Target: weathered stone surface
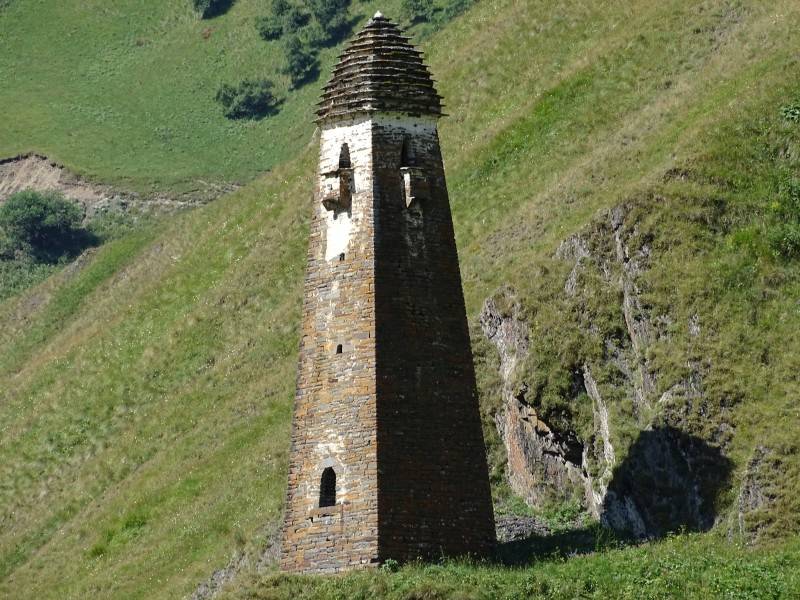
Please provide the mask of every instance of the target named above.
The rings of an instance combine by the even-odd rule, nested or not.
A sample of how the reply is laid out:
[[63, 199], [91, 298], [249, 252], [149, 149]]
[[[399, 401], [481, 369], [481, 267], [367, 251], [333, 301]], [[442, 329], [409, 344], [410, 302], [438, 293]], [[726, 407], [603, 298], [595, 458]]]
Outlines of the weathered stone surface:
[[442, 112], [441, 97], [437, 94], [429, 70], [422, 60], [421, 53], [410, 44], [408, 39], [396, 25], [381, 15], [377, 14], [347, 47], [334, 68], [332, 78], [324, 89], [317, 113], [319, 120], [368, 112], [398, 112], [407, 114], [440, 116]]
[[496, 517], [496, 532], [498, 542], [503, 543], [525, 540], [529, 539], [535, 536], [545, 536], [550, 534], [551, 530], [542, 520], [535, 517], [509, 515]]
[[770, 480], [774, 477], [772, 472], [774, 468], [772, 450], [763, 446], [757, 446], [754, 451], [746, 467], [735, 506], [734, 522], [729, 530], [730, 537], [738, 536], [748, 543], [752, 543], [758, 540], [763, 524], [751, 518], [758, 513], [768, 508], [775, 499], [770, 489]]
[[[376, 565], [384, 560], [489, 553], [495, 541], [488, 475], [460, 275], [436, 123], [437, 111], [421, 110], [418, 96], [403, 96], [408, 90], [398, 89], [399, 96], [379, 106], [349, 103], [346, 110], [320, 111], [320, 162], [315, 207], [311, 224], [300, 353], [281, 564], [286, 571], [333, 572]], [[349, 47], [330, 84], [337, 85], [353, 52], [370, 64], [397, 58], [396, 26], [376, 17]], [[384, 91], [382, 75], [371, 68], [359, 68], [359, 81]], [[335, 500], [320, 492], [325, 469], [335, 472]], [[401, 80], [416, 78], [420, 68], [416, 61], [400, 62]], [[401, 56], [414, 54], [403, 45]]]
[[526, 383], [515, 386], [515, 372], [530, 350], [528, 327], [523, 318], [514, 290], [506, 287], [495, 296], [487, 299], [479, 318], [484, 334], [497, 347], [500, 357], [500, 373], [503, 384], [503, 407], [496, 415], [496, 424], [507, 453], [507, 476], [511, 488], [533, 506], [541, 506], [552, 496], [570, 497], [572, 491], [587, 488], [589, 484], [582, 469], [583, 446], [574, 434], [565, 436], [543, 421], [526, 399], [528, 391]]
[[[565, 326], [601, 344], [598, 353], [564, 357], [563, 369], [571, 374], [571, 389], [564, 389], [564, 399], [577, 409], [567, 420], [543, 411], [537, 389], [527, 384], [540, 374], [524, 370], [538, 363], [536, 353], [548, 351], [538, 346], [529, 326], [525, 299], [508, 285], [486, 300], [479, 320], [487, 337], [496, 347], [501, 358], [498, 370], [503, 383], [501, 408], [496, 415], [496, 424], [507, 453], [507, 474], [510, 487], [532, 506], [543, 507], [553, 500], [580, 499], [585, 509], [605, 524], [639, 538], [659, 536], [683, 528], [703, 531], [714, 523], [714, 495], [726, 486], [732, 463], [725, 455], [726, 426], [723, 419], [717, 429], [703, 438], [691, 425], [691, 407], [704, 404], [703, 365], [696, 357], [687, 357], [685, 371], [672, 374], [657, 371], [649, 358], [652, 348], [668, 339], [677, 320], [667, 314], [654, 314], [641, 289], [653, 257], [652, 240], [641, 231], [635, 208], [626, 204], [601, 213], [589, 227], [563, 241], [554, 257], [567, 262], [569, 269], [563, 288], [565, 305], [574, 307], [575, 320]], [[602, 317], [614, 324], [599, 336], [591, 303], [599, 294], [608, 294]], [[700, 317], [694, 313], [685, 320], [686, 331], [692, 339], [702, 335]], [[744, 505], [758, 504], [757, 486], [743, 490]], [[591, 422], [586, 424], [587, 409], [586, 402], [591, 402]]]

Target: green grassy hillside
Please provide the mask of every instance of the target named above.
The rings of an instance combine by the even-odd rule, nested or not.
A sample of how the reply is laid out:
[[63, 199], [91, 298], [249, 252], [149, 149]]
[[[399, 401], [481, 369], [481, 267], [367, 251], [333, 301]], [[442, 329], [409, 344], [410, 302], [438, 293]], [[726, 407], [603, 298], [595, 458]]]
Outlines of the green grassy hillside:
[[[285, 64], [281, 41], [265, 42], [258, 37], [254, 19], [270, 12], [270, 3], [263, 0], [237, 0], [223, 16], [203, 20], [193, 11], [190, 0], [121, 0], [111, 4], [103, 0], [52, 2], [38, 0], [0, 4], [0, 77], [6, 84], [0, 86], [0, 103], [7, 118], [0, 119], [0, 158], [36, 151], [89, 178], [137, 192], [212, 195], [220, 185], [249, 181], [302, 149], [313, 131], [313, 106], [318, 98], [318, 81], [289, 94], [289, 79], [281, 72]], [[221, 83], [236, 83], [247, 77], [266, 77], [275, 81], [277, 94], [287, 100], [277, 115], [258, 121], [230, 121], [213, 99]], [[375, 12], [377, 2], [354, 2], [352, 17], [360, 23]], [[322, 72], [328, 72], [337, 50], [333, 48], [321, 52]], [[399, 5], [398, 0], [382, 2], [387, 11]]]
[[[612, 2], [484, 0], [423, 44], [450, 115], [440, 126], [493, 466], [501, 473], [502, 455], [491, 417], [501, 403], [496, 358], [476, 323], [483, 301], [512, 286], [531, 334], [532, 352], [516, 376], [536, 391], [537, 409], [581, 433], [592, 425], [585, 395], [572, 396], [568, 379], [578, 364], [592, 364], [608, 404], [614, 445], [622, 462], [640, 430], [663, 421], [721, 449], [733, 464], [729, 482], [713, 497], [719, 524], [707, 537], [688, 537], [646, 548], [622, 550], [520, 570], [486, 567], [469, 580], [464, 567], [414, 568], [368, 580], [361, 576], [317, 584], [292, 577], [236, 584], [230, 593], [254, 597], [366, 597], [376, 589], [397, 597], [492, 597], [491, 590], [566, 590], [559, 597], [574, 597], [577, 573], [586, 597], [649, 585], [654, 597], [705, 593], [717, 575], [729, 597], [773, 597], [797, 593], [797, 580], [773, 581], [796, 567], [800, 480], [798, 387], [800, 262], [783, 238], [796, 217], [792, 181], [800, 176], [800, 126], [780, 109], [800, 102], [800, 7], [792, 0], [765, 3], [736, 0]], [[1, 44], [14, 43], [15, 52], [0, 51], [0, 71], [15, 60], [13, 84], [0, 88], [0, 103], [20, 118], [0, 121], [0, 154], [34, 147], [101, 179], [143, 188], [243, 178], [294, 155], [268, 175], [211, 204], [108, 243], [34, 289], [0, 304], [0, 596], [18, 598], [173, 598], [188, 595], [239, 548], [258, 548], [275, 534], [283, 498], [306, 241], [316, 149], [309, 141], [313, 85], [291, 98], [280, 117], [254, 125], [229, 125], [210, 104], [191, 114], [192, 91], [273, 60], [251, 33], [235, 35], [257, 3], [243, 0], [213, 22], [212, 46], [202, 46], [201, 24], [176, 3], [52, 10], [48, 17], [36, 2], [13, 2], [3, 10]], [[650, 249], [648, 267], [636, 278], [643, 306], [650, 315], [670, 317], [643, 357], [658, 376], [657, 397], [701, 362], [702, 395], [652, 405], [646, 414], [633, 415], [603, 354], [605, 341], [620, 334], [622, 290], [590, 269], [580, 276], [580, 294], [566, 295], [563, 287], [575, 263], [555, 257], [561, 242], [578, 234], [600, 264], [608, 251], [607, 211], [623, 205], [629, 238]], [[761, 487], [769, 501], [747, 519], [773, 545], [754, 553], [736, 548], [709, 551], [726, 540], [746, 466], [756, 446], [769, 447], [770, 464]], [[28, 67], [40, 47], [83, 47], [86, 80], [108, 84], [104, 93], [53, 74], [51, 94]], [[221, 60], [207, 71], [184, 64], [184, 43]], [[167, 57], [178, 91], [153, 74], [161, 56]], [[88, 28], [112, 24], [126, 31], [108, 39]], [[153, 143], [158, 126], [174, 127], [172, 142]], [[154, 95], [160, 108], [126, 108]], [[699, 566], [676, 559], [684, 546]], [[487, 584], [485, 590], [466, 590], [464, 580]], [[697, 314], [699, 336], [684, 325]], [[498, 503], [508, 495], [496, 477]], [[744, 585], [764, 581], [756, 592]]]
[[617, 598], [629, 600], [676, 598], [792, 598], [800, 594], [800, 581], [797, 569], [800, 557], [796, 543], [778, 551], [747, 551], [731, 548], [721, 548], [695, 536], [686, 536], [634, 549], [616, 550], [566, 560], [554, 557], [544, 557], [527, 569], [501, 569], [479, 564], [453, 562], [442, 565], [409, 565], [396, 572], [357, 573], [338, 578], [271, 576], [254, 577], [242, 590], [221, 595], [226, 599], [270, 600], [319, 599], [369, 600], [380, 597], [395, 600], [454, 598], [476, 600], [557, 599], [561, 600]]

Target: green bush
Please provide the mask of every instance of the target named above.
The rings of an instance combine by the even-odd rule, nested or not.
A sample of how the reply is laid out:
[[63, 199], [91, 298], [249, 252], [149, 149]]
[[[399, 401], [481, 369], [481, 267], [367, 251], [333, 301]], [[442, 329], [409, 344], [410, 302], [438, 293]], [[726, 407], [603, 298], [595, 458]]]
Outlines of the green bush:
[[0, 227], [3, 231], [3, 255], [29, 255], [39, 262], [56, 262], [63, 258], [75, 255], [96, 241], [93, 235], [81, 227], [82, 213], [78, 206], [67, 200], [59, 192], [37, 192], [30, 189], [13, 195], [0, 208]]
[[767, 233], [767, 242], [772, 253], [775, 258], [786, 260], [800, 258], [800, 180], [787, 178], [780, 186], [777, 200], [772, 204], [773, 222]]
[[273, 15], [267, 15], [269, 16], [258, 17], [256, 20], [256, 28], [261, 38], [268, 41], [278, 39], [283, 35], [284, 27], [283, 21], [280, 17]]
[[289, 75], [293, 87], [297, 88], [318, 75], [319, 71], [319, 62], [314, 51], [296, 35], [292, 35], [285, 40], [284, 47], [284, 51], [287, 62], [284, 73]]
[[771, 250], [774, 256], [779, 259], [788, 260], [800, 258], [800, 222], [776, 224], [770, 229], [768, 235], [768, 242]]
[[309, 15], [293, 5], [287, 0], [273, 0], [271, 7], [270, 14], [256, 18], [256, 28], [261, 38], [268, 41], [279, 39], [286, 32], [295, 31], [307, 24], [309, 20]]
[[233, 4], [234, 0], [192, 0], [192, 3], [195, 10], [202, 18], [210, 18], [225, 13], [230, 7]]
[[426, 22], [431, 20], [433, 16], [435, 8], [433, 4], [427, 0], [403, 0], [401, 4], [401, 12], [404, 18], [411, 23]]
[[59, 267], [55, 265], [38, 263], [29, 258], [9, 260], [0, 260], [0, 301], [17, 294], [44, 280]]
[[781, 108], [781, 113], [784, 119], [788, 121], [796, 123], [800, 122], [800, 103], [796, 103], [791, 105], [785, 106]]
[[275, 113], [279, 104], [278, 100], [272, 92], [273, 83], [265, 79], [245, 79], [237, 85], [222, 84], [215, 97], [216, 101], [222, 105], [225, 116], [232, 119], [257, 119]]
[[290, 10], [291, 6], [290, 2], [287, 0], [273, 0], [271, 7], [271, 13], [275, 16], [281, 17], [285, 15]]
[[14, 259], [17, 252], [17, 246], [14, 240], [0, 227], [0, 261]]
[[326, 47], [329, 43], [330, 39], [321, 26], [317, 21], [312, 21], [298, 33], [298, 38], [305, 47], [312, 49], [316, 56], [316, 54], [320, 48]]
[[337, 41], [347, 31], [349, 22], [349, 12], [350, 0], [308, 0], [308, 6], [314, 18], [324, 33], [326, 43]]
[[286, 33], [293, 33], [298, 31], [309, 23], [310, 19], [310, 14], [299, 7], [293, 5], [286, 13], [283, 18], [283, 31]]

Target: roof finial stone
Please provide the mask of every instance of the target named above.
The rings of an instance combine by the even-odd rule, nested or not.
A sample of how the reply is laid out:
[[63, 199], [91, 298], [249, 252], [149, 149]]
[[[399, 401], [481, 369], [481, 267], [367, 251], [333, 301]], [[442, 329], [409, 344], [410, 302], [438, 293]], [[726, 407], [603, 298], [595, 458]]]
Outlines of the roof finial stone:
[[377, 11], [374, 16], [373, 18], [376, 19], [383, 19], [384, 17], [384, 16], [381, 11]]

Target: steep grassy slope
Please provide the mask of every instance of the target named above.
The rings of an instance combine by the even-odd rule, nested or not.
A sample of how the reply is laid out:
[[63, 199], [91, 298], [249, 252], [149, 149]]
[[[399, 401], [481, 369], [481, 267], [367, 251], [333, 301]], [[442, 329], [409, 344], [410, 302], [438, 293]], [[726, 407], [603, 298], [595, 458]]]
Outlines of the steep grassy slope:
[[[314, 128], [311, 122], [318, 85], [309, 85], [288, 94], [289, 80], [281, 71], [285, 65], [281, 41], [265, 42], [259, 38], [253, 21], [269, 12], [269, 3], [257, 0], [238, 0], [225, 15], [203, 21], [194, 13], [189, 0], [124, 0], [110, 4], [104, 0], [53, 2], [38, 0], [9, 3], [0, 13], [0, 80], [0, 103], [7, 118], [0, 119], [0, 158], [34, 150], [63, 164], [79, 174], [132, 191], [213, 195], [220, 184], [245, 182], [301, 150]], [[287, 99], [278, 115], [259, 121], [229, 121], [213, 99], [221, 83], [236, 83], [247, 77], [266, 77], [276, 82], [276, 92]], [[375, 13], [376, 2], [354, 2], [352, 18], [360, 22]], [[327, 72], [337, 50], [333, 47], [321, 53], [322, 72]], [[390, 11], [400, 4], [395, 0], [380, 3]]]
[[800, 581], [797, 574], [800, 556], [796, 543], [778, 551], [744, 551], [739, 548], [720, 548], [696, 536], [687, 536], [633, 549], [607, 551], [601, 554], [564, 560], [553, 557], [544, 558], [527, 569], [501, 569], [467, 563], [447, 563], [443, 565], [410, 565], [397, 572], [359, 573], [337, 578], [272, 576], [258, 577], [241, 593], [222, 594], [224, 599], [241, 598], [256, 600], [330, 599], [367, 600], [380, 597], [395, 600], [454, 598], [476, 600], [558, 599], [563, 600], [616, 598], [630, 600], [674, 598], [791, 598], [800, 594]]
[[[800, 99], [796, 2], [772, 4], [718, 0], [691, 2], [528, 2], [485, 0], [425, 44], [450, 115], [441, 128], [470, 318], [475, 322], [484, 300], [504, 285], [515, 288], [535, 348], [517, 376], [540, 391], [540, 410], [581, 431], [592, 424], [586, 396], [572, 396], [565, 382], [578, 364], [601, 365], [603, 341], [620, 327], [620, 290], [587, 272], [576, 296], [564, 295], [564, 285], [575, 262], [554, 258], [562, 241], [578, 233], [598, 257], [604, 254], [606, 209], [626, 205], [625, 227], [655, 248], [647, 270], [637, 280], [649, 315], [669, 314], [675, 326], [649, 348], [648, 362], [666, 387], [684, 370], [688, 355], [709, 362], [703, 373], [703, 400], [683, 403], [686, 431], [724, 448], [734, 467], [731, 483], [714, 498], [720, 510], [730, 507], [755, 444], [770, 446], [776, 466], [757, 527], [772, 534], [796, 534], [800, 477], [795, 436], [800, 420], [797, 405], [797, 262], [775, 258], [766, 242], [787, 177], [798, 176], [800, 126], [781, 118], [780, 107]], [[170, 598], [189, 593], [240, 546], [256, 547], [274, 532], [282, 503], [306, 231], [315, 156], [313, 144], [275, 172], [218, 202], [103, 247], [79, 264], [0, 308], [0, 594], [26, 598]], [[622, 462], [641, 427], [670, 413], [657, 403], [646, 416], [634, 416], [609, 375], [598, 382], [608, 400], [613, 440]], [[502, 467], [491, 416], [500, 404], [496, 358], [476, 326], [472, 329], [494, 462]], [[798, 559], [789, 552], [766, 560], [770, 575]], [[684, 331], [684, 323], [698, 313], [702, 333], [698, 341]], [[646, 563], [647, 553], [616, 556], [609, 565], [620, 569], [629, 556]], [[581, 564], [561, 567], [568, 578]]]

